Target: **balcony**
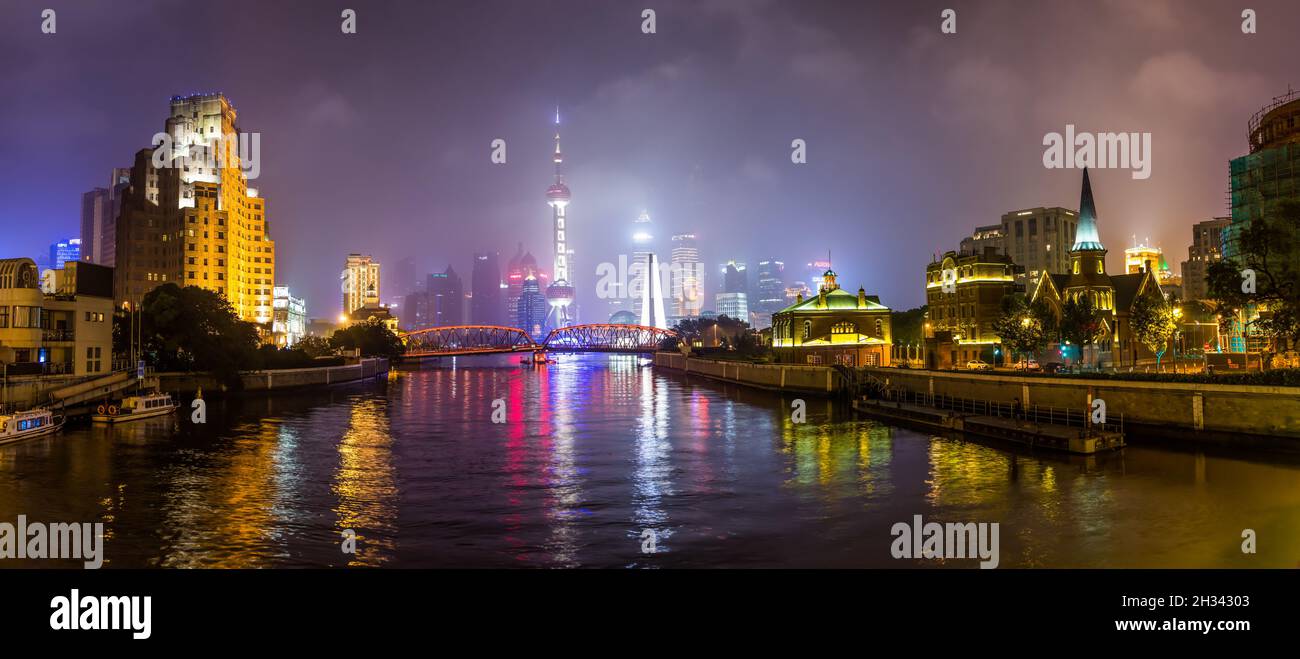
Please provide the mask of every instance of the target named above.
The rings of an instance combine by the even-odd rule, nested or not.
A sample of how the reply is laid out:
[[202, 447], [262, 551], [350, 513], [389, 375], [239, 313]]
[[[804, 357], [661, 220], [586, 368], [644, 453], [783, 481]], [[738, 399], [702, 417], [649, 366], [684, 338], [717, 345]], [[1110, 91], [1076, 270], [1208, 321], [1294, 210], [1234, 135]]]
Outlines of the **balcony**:
[[43, 330], [42, 337], [43, 341], [48, 342], [71, 342], [75, 340], [75, 332], [71, 329], [56, 329], [48, 328]]

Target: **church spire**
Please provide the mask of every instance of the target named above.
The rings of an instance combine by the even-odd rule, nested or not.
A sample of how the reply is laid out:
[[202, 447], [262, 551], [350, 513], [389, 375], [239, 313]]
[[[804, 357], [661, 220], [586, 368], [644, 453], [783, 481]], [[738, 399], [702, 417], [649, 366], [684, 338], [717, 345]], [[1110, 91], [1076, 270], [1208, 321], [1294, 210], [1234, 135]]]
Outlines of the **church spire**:
[[1076, 231], [1076, 240], [1071, 251], [1088, 250], [1106, 250], [1100, 241], [1097, 226], [1097, 215], [1087, 167], [1084, 167], [1082, 189], [1078, 220]]

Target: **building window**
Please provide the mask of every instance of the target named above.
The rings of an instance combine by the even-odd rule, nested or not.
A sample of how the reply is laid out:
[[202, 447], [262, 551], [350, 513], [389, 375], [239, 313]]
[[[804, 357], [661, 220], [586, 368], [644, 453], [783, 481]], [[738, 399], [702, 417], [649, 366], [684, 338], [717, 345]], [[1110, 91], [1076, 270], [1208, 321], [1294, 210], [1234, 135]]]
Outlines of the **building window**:
[[0, 305], [0, 328], [7, 328], [9, 324], [9, 307], [5, 305]]
[[875, 319], [875, 332], [876, 336], [883, 338], [883, 325], [881, 319]]
[[856, 326], [851, 322], [843, 321], [834, 324], [832, 327], [832, 334], [851, 334], [856, 333]]
[[810, 320], [805, 320], [803, 326], [803, 339], [806, 340], [810, 338], [812, 330], [812, 325]]
[[41, 307], [19, 306], [13, 306], [12, 327], [22, 329], [38, 329], [42, 326], [40, 320], [41, 314]]

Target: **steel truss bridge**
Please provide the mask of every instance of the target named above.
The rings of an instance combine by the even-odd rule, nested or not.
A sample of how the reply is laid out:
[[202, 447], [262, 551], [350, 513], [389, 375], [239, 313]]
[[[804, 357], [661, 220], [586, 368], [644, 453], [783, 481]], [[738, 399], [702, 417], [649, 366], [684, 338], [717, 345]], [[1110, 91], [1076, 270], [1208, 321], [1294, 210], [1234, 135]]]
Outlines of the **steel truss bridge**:
[[415, 358], [520, 352], [543, 353], [550, 351], [565, 352], [605, 352], [634, 353], [655, 352], [664, 338], [676, 337], [675, 331], [646, 326], [622, 324], [585, 324], [553, 329], [541, 343], [537, 343], [523, 330], [511, 327], [479, 325], [446, 326], [414, 331], [404, 334], [402, 339], [407, 349], [406, 358]]

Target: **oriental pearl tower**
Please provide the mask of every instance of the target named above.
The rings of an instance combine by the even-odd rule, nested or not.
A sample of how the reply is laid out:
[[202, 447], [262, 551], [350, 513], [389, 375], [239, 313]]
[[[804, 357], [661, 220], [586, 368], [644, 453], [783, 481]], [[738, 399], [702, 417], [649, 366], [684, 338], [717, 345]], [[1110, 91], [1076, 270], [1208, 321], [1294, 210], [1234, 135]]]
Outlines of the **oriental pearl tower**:
[[556, 132], [553, 159], [555, 166], [555, 178], [553, 184], [546, 190], [546, 200], [552, 211], [554, 238], [554, 258], [553, 281], [546, 289], [546, 297], [550, 307], [547, 320], [548, 328], [560, 328], [570, 325], [572, 321], [570, 308], [573, 303], [575, 294], [570, 278], [566, 221], [566, 209], [571, 197], [570, 192], [564, 181], [561, 167], [563, 160], [560, 144], [559, 125], [560, 121], [559, 110], [557, 106], [555, 117]]

